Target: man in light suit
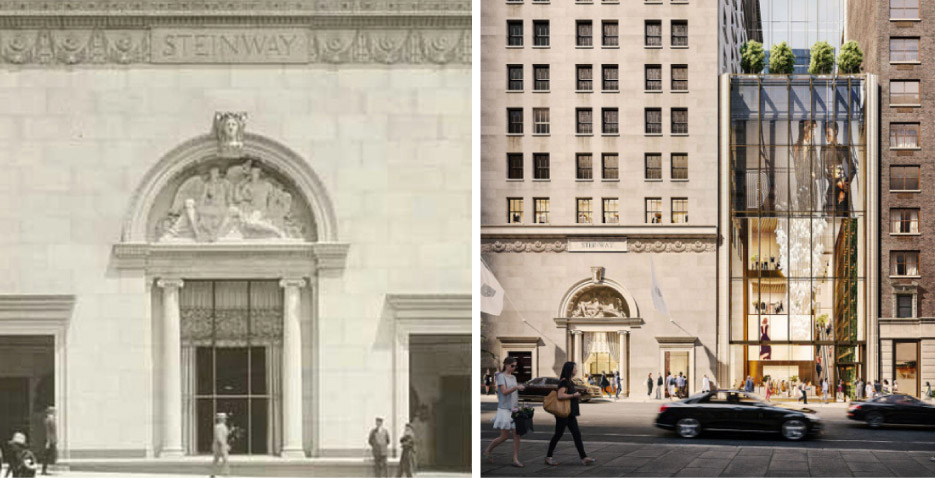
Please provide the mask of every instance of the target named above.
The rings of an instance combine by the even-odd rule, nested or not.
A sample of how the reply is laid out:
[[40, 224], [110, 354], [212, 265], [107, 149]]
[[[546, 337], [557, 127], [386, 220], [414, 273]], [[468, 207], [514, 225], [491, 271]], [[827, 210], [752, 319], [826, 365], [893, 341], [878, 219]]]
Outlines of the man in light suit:
[[[219, 474], [225, 476], [230, 476], [229, 457], [230, 446], [229, 443], [229, 436], [230, 432], [227, 423], [227, 413], [216, 413], [216, 423], [214, 427], [214, 439], [212, 445], [212, 450], [214, 455], [213, 462], [213, 473], [210, 477], [214, 477]], [[221, 463], [219, 467], [218, 463], [219, 459]]]
[[375, 426], [370, 432], [369, 441], [374, 459], [374, 463], [375, 477], [388, 477], [387, 459], [388, 449], [390, 438], [388, 432], [383, 426], [383, 419], [378, 416], [375, 420]]

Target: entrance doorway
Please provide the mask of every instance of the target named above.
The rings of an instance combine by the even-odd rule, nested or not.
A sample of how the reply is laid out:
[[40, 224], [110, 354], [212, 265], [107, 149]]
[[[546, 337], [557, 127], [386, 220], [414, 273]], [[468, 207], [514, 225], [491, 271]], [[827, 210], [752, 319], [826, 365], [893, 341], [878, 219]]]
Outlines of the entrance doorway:
[[410, 418], [416, 434], [420, 468], [424, 466], [429, 469], [448, 471], [471, 472], [471, 381], [470, 377], [472, 354], [470, 335], [410, 335]]
[[279, 379], [282, 335], [282, 292], [276, 280], [244, 281], [185, 281], [180, 293], [180, 306], [183, 352], [183, 397], [186, 401], [187, 452], [193, 454], [211, 453], [216, 413], [226, 413], [230, 432], [231, 454], [277, 454], [280, 448], [279, 396], [281, 383]]
[[54, 405], [54, 336], [21, 336], [0, 336], [0, 446], [4, 451], [5, 459], [9, 459], [7, 442], [16, 431], [26, 435], [28, 443], [32, 446], [42, 446], [45, 442], [45, 433], [43, 422], [46, 408]]
[[514, 375], [518, 384], [524, 383], [532, 379], [532, 351], [508, 351], [508, 356], [513, 357], [517, 359], [517, 367], [514, 373]]

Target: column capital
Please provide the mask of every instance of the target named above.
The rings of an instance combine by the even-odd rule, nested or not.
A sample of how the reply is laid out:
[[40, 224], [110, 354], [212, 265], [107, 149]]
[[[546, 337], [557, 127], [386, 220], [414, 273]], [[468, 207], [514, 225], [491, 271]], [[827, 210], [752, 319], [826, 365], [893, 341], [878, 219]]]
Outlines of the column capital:
[[293, 287], [300, 288], [306, 286], [306, 281], [302, 278], [282, 278], [279, 283], [280, 287], [285, 288]]
[[569, 331], [572, 335], [577, 336], [581, 335], [584, 332], [581, 330], [574, 330], [574, 329]]
[[156, 283], [158, 287], [165, 289], [179, 289], [183, 287], [184, 281], [180, 278], [159, 278]]
[[630, 334], [630, 330], [628, 329], [622, 329], [624, 330], [619, 330], [615, 332], [619, 335], [628, 335]]

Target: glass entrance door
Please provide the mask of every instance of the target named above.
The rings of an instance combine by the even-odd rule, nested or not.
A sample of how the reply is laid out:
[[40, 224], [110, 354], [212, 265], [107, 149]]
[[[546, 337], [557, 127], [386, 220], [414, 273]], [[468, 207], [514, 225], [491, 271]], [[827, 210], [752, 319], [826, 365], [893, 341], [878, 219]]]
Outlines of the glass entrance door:
[[213, 440], [214, 416], [218, 413], [227, 413], [230, 432], [231, 454], [267, 454], [269, 396], [267, 390], [266, 347], [199, 347], [196, 352], [197, 388], [196, 400], [197, 418], [197, 444], [199, 453], [210, 453]]

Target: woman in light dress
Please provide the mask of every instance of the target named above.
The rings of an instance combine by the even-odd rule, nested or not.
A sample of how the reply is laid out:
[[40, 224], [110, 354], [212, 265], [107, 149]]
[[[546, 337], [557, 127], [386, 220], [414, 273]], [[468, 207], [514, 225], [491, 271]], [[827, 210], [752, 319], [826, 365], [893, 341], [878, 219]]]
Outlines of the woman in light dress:
[[497, 386], [498, 404], [497, 412], [493, 422], [493, 427], [500, 430], [500, 436], [493, 440], [483, 453], [489, 462], [493, 462], [492, 450], [505, 441], [512, 435], [513, 439], [513, 458], [512, 465], [521, 468], [525, 466], [518, 459], [520, 444], [520, 435], [516, 433], [515, 426], [512, 416], [513, 409], [518, 406], [518, 391], [524, 390], [525, 386], [517, 384], [516, 378], [513, 374], [517, 367], [517, 360], [513, 357], [507, 357], [504, 361], [504, 367], [502, 372], [497, 373], [495, 381]]

